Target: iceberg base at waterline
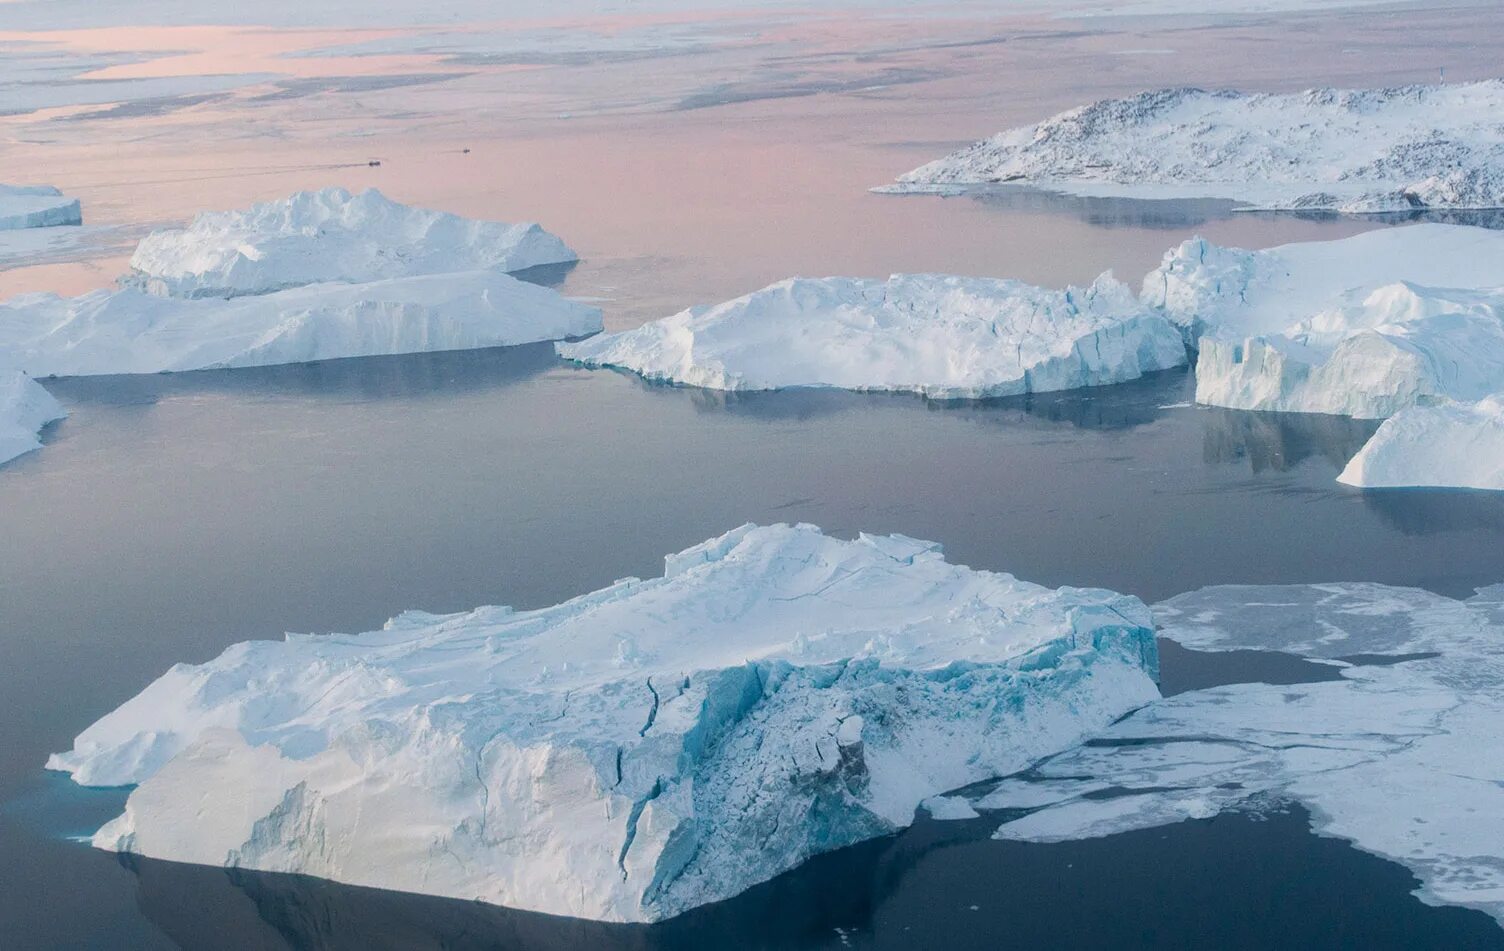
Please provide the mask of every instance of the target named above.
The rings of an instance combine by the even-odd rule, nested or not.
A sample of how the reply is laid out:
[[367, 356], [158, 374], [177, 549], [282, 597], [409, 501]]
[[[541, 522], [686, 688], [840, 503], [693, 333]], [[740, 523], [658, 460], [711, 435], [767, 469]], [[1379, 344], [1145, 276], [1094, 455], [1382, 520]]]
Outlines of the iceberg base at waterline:
[[1449, 487], [1504, 491], [1504, 392], [1473, 403], [1450, 403], [1406, 409], [1386, 420], [1337, 478], [1339, 482], [1359, 487]]
[[1156, 697], [1157, 656], [1149, 612], [1139, 600], [1099, 589], [1048, 588], [948, 563], [937, 545], [896, 535], [835, 539], [808, 525], [745, 526], [667, 558], [662, 578], [632, 579], [536, 612], [490, 607], [455, 615], [403, 614], [376, 632], [242, 643], [203, 665], [179, 665], [84, 732], [48, 764], [88, 786], [134, 785], [123, 814], [97, 831], [97, 847], [186, 862], [301, 873], [348, 882], [609, 921], [652, 921], [736, 894], [818, 854], [902, 828], [930, 796], [1024, 768]]
[[66, 417], [66, 413], [56, 399], [41, 386], [23, 373], [0, 370], [0, 465], [40, 447], [39, 431], [47, 424]]

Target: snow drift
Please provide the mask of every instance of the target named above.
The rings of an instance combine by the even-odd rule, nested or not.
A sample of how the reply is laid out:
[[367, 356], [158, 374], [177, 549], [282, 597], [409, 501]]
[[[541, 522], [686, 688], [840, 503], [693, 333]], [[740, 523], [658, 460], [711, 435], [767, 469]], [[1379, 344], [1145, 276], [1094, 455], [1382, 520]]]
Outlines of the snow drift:
[[1290, 94], [1259, 94], [1179, 88], [1096, 102], [987, 139], [905, 174], [890, 191], [925, 190], [983, 183], [1016, 182], [1077, 194], [1151, 198], [1221, 197], [1265, 208], [1362, 213], [1432, 208], [1461, 209], [1501, 208], [1504, 201], [1504, 79], [1479, 82], [1357, 90], [1316, 89]]
[[66, 414], [59, 403], [41, 386], [22, 373], [11, 371], [0, 371], [0, 465], [41, 446], [38, 433], [46, 424], [63, 418]]
[[181, 861], [303, 873], [351, 882], [605, 920], [655, 920], [729, 896], [821, 853], [909, 824], [921, 800], [974, 781], [1017, 771], [1155, 697], [1157, 660], [1150, 616], [1139, 600], [1100, 590], [1044, 587], [947, 563], [936, 545], [896, 535], [839, 541], [810, 526], [742, 527], [667, 558], [661, 579], [630, 579], [546, 609], [521, 612], [498, 606], [445, 616], [407, 612], [377, 631], [238, 644], [204, 665], [177, 665], [48, 761], [85, 785], [136, 784], [123, 813], [93, 837], [98, 847]]
[[53, 186], [23, 186], [0, 184], [0, 231], [66, 225], [78, 225], [82, 223], [80, 204], [78, 200], [64, 195]]
[[724, 390], [759, 390], [806, 387], [907, 391], [943, 399], [994, 397], [1123, 382], [1147, 372], [1183, 365], [1187, 358], [1179, 332], [1167, 319], [1141, 305], [1126, 287], [1105, 274], [1088, 288], [1046, 289], [1015, 281], [936, 275], [896, 275], [885, 282], [854, 278], [790, 279], [714, 307], [697, 307], [625, 332], [557, 346], [561, 356], [592, 366], [626, 367], [650, 379]]
[[1386, 420], [1338, 477], [1339, 482], [1361, 487], [1422, 486], [1504, 490], [1504, 392], [1472, 403], [1452, 403], [1406, 409]]
[[141, 241], [131, 261], [131, 283], [158, 296], [194, 298], [261, 294], [313, 283], [337, 281], [351, 283], [469, 270], [517, 271], [535, 266], [575, 261], [578, 257], [556, 236], [531, 223], [514, 224], [476, 220], [392, 202], [373, 188], [355, 195], [341, 188], [324, 188], [234, 211], [200, 213], [187, 228], [155, 232]]

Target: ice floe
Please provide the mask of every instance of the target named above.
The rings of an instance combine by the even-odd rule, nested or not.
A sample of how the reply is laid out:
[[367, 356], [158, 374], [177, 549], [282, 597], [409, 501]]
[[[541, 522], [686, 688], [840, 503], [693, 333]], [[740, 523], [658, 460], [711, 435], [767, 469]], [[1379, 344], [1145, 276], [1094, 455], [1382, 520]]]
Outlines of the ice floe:
[[1157, 657], [1148, 610], [1136, 599], [1097, 589], [1052, 589], [946, 562], [938, 545], [895, 535], [838, 540], [809, 525], [748, 526], [667, 557], [662, 578], [627, 580], [552, 607], [522, 612], [496, 606], [444, 617], [409, 611], [377, 631], [241, 643], [203, 665], [179, 665], [84, 732], [48, 765], [87, 785], [136, 784], [123, 813], [93, 837], [98, 847], [188, 862], [303, 873], [351, 882], [605, 920], [654, 920], [735, 894], [814, 855], [903, 827], [928, 797], [986, 778], [1015, 772], [1154, 698]]
[[229, 299], [163, 299], [134, 288], [95, 292], [69, 299], [50, 294], [22, 295], [0, 305], [0, 367], [20, 368], [37, 377], [178, 371], [218, 367], [244, 367], [350, 357], [501, 346], [586, 335], [601, 329], [600, 310], [565, 298], [554, 291], [495, 271], [471, 271], [365, 282], [313, 284], [269, 294]]
[[36, 382], [20, 372], [0, 370], [0, 465], [41, 446], [38, 433], [46, 424], [63, 418], [66, 414], [55, 398]]
[[1406, 409], [1387, 419], [1338, 477], [1338, 481], [1360, 487], [1388, 487], [1421, 486], [1504, 490], [1504, 392], [1472, 403], [1450, 403]]
[[1476, 400], [1504, 386], [1504, 236], [1504, 232], [1462, 226], [1430, 224], [1370, 232], [1341, 240], [1292, 244], [1259, 251], [1222, 247], [1196, 237], [1171, 250], [1143, 283], [1142, 299], [1184, 327], [1197, 344], [1196, 398], [1199, 403], [1254, 410], [1328, 413], [1380, 419], [1413, 404], [1449, 399]]
[[635, 329], [557, 346], [561, 356], [587, 365], [628, 368], [649, 379], [723, 390], [762, 390], [812, 386], [913, 392], [940, 399], [995, 397], [1123, 382], [1149, 372], [1186, 364], [1186, 354], [1179, 331], [1167, 318], [1141, 304], [1127, 287], [1105, 274], [1087, 288], [1046, 289], [1016, 281], [936, 275], [896, 275], [885, 281], [854, 278], [790, 279], [716, 306], [695, 307]]
[[1239, 684], [1185, 693], [1147, 705], [1083, 745], [1004, 782], [974, 804], [981, 809], [1023, 809], [995, 833], [1001, 838], [1046, 842], [1096, 836], [1213, 815], [1222, 810], [1294, 799], [1309, 808], [1315, 829], [1406, 865], [1419, 877], [1424, 901], [1476, 907], [1504, 921], [1504, 752], [1497, 740], [1504, 720], [1504, 586], [1494, 586], [1463, 602], [1420, 590], [1371, 584], [1213, 587], [1179, 596], [1153, 608], [1163, 636], [1200, 650], [1274, 649], [1339, 664], [1352, 660], [1340, 680], [1291, 685]]
[[357, 194], [331, 187], [233, 211], [200, 213], [187, 228], [154, 232], [140, 242], [131, 260], [131, 283], [160, 296], [195, 298], [261, 294], [318, 282], [362, 282], [439, 273], [483, 270], [511, 271], [578, 260], [562, 240], [533, 223], [514, 224], [471, 219], [393, 202], [373, 188]]
[[903, 175], [891, 190], [922, 190], [984, 183], [1017, 182], [1075, 194], [1151, 198], [1221, 197], [1265, 208], [1363, 213], [1429, 208], [1474, 209], [1504, 207], [1504, 80], [1357, 90], [1315, 89], [1283, 95], [1179, 88], [1096, 102], [989, 138]]
[[62, 194], [57, 188], [50, 186], [25, 186], [0, 184], [0, 231], [67, 225], [78, 225], [82, 223], [80, 202], [76, 199]]

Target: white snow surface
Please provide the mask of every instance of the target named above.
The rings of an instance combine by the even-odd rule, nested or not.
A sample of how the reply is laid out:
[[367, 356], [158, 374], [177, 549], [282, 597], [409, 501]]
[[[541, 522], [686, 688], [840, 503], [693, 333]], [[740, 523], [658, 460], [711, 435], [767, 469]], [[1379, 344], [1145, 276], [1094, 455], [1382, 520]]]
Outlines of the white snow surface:
[[1409, 406], [1453, 399], [1474, 401], [1504, 386], [1504, 232], [1456, 225], [1428, 224], [1374, 231], [1335, 241], [1297, 243], [1259, 251], [1222, 247], [1194, 237], [1167, 253], [1160, 267], [1145, 278], [1141, 297], [1198, 338], [1196, 399], [1200, 403], [1255, 410], [1328, 413], [1370, 418], [1383, 418]]
[[1149, 612], [1137, 599], [1096, 589], [1048, 588], [946, 562], [938, 545], [896, 535], [838, 540], [809, 525], [747, 526], [667, 557], [662, 578], [627, 580], [549, 608], [520, 612], [496, 606], [444, 617], [409, 611], [377, 631], [242, 643], [201, 665], [179, 665], [84, 732], [48, 765], [87, 785], [136, 784], [123, 813], [94, 836], [95, 846], [180, 861], [303, 873], [350, 882], [604, 920], [654, 920], [735, 894], [814, 855], [903, 827], [926, 798], [984, 778], [1015, 772], [1156, 697], [1157, 659]]
[[131, 287], [64, 298], [50, 294], [22, 295], [0, 304], [0, 368], [19, 368], [37, 377], [178, 371], [218, 367], [243, 367], [351, 357], [510, 345], [591, 334], [602, 327], [599, 309], [565, 299], [556, 292], [493, 270], [349, 283], [314, 284], [263, 295], [230, 299], [164, 299]]
[[42, 446], [37, 434], [46, 424], [65, 417], [66, 413], [56, 399], [41, 386], [23, 373], [12, 371], [0, 371], [0, 465]]
[[693, 308], [628, 331], [556, 346], [561, 355], [589, 366], [627, 368], [653, 380], [724, 390], [761, 390], [814, 387], [913, 392], [939, 399], [994, 397], [1124, 382], [1147, 372], [1184, 365], [1187, 357], [1180, 333], [1164, 316], [1141, 305], [1127, 287], [1105, 274], [1087, 288], [1046, 289], [1016, 281], [924, 274], [894, 276], [885, 281], [855, 278], [790, 279], [716, 306]]
[[1416, 589], [1352, 584], [1211, 587], [1174, 598], [1153, 608], [1163, 635], [1197, 650], [1276, 649], [1325, 660], [1363, 655], [1415, 655], [1398, 663], [1344, 666], [1342, 680], [1294, 685], [1236, 684], [1176, 695], [1140, 709], [1090, 742], [1053, 758], [1024, 777], [1010, 778], [975, 804], [982, 808], [1033, 810], [999, 827], [997, 838], [1046, 842], [1106, 835], [1294, 799], [1309, 809], [1315, 830], [1406, 865], [1422, 881], [1417, 893], [1424, 901], [1476, 907], [1504, 922], [1504, 755], [1497, 740], [1504, 721], [1504, 585], [1496, 585], [1463, 602]]
[[357, 194], [333, 186], [234, 211], [200, 213], [187, 228], [154, 232], [140, 242], [131, 260], [131, 283], [159, 296], [187, 298], [256, 295], [319, 282], [360, 282], [482, 269], [508, 272], [578, 260], [561, 239], [533, 223], [514, 224], [476, 220], [393, 202], [373, 188]]
[[1150, 198], [1221, 197], [1265, 208], [1363, 213], [1429, 208], [1474, 209], [1504, 207], [1504, 79], [1479, 82], [1356, 90], [1314, 89], [1287, 95], [1177, 88], [1096, 102], [992, 137], [900, 176], [897, 191], [986, 183], [1017, 182], [1075, 194]]
[[0, 231], [67, 225], [78, 225], [82, 223], [80, 204], [78, 200], [64, 195], [53, 186], [21, 186], [0, 183]]
[[1386, 420], [1340, 474], [1337, 481], [1360, 487], [1390, 487], [1421, 486], [1466, 488], [1504, 491], [1504, 392], [1472, 403], [1454, 403], [1405, 409]]

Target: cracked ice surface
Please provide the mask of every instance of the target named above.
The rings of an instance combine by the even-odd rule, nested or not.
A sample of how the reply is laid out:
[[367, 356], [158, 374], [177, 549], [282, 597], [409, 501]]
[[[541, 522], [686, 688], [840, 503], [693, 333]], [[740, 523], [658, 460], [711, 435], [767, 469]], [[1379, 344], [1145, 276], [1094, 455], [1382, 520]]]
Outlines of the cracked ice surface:
[[732, 895], [820, 853], [903, 827], [928, 797], [1028, 766], [1154, 698], [1157, 661], [1149, 612], [1137, 599], [1095, 589], [1051, 589], [945, 562], [938, 545], [895, 535], [841, 541], [809, 525], [740, 528], [667, 558], [663, 578], [631, 579], [537, 612], [494, 607], [445, 616], [407, 612], [376, 632], [241, 643], [205, 665], [179, 665], [86, 731], [48, 763], [87, 785], [137, 784], [122, 815], [97, 832], [95, 846], [179, 861], [304, 873], [350, 882], [608, 920], [654, 920]]
[[724, 390], [766, 390], [797, 387], [833, 387], [857, 390], [913, 392], [940, 399], [996, 397], [1126, 382], [1149, 372], [1185, 365], [1186, 353], [1179, 331], [1163, 315], [1141, 304], [1127, 287], [1106, 273], [1087, 288], [1047, 289], [1017, 281], [925, 274], [892, 276], [886, 282], [856, 278], [790, 279], [716, 306], [696, 307], [628, 331], [556, 346], [561, 356], [590, 366], [627, 368], [649, 379]]
[[1181, 694], [1143, 708], [1080, 747], [1053, 758], [1031, 772], [1005, 781], [974, 804], [979, 808], [1033, 810], [999, 827], [997, 838], [1044, 842], [1098, 836], [1212, 815], [1220, 810], [1270, 799], [1296, 799], [1310, 809], [1315, 830], [1408, 866], [1423, 883], [1417, 893], [1428, 902], [1476, 907], [1504, 921], [1504, 789], [1504, 752], [1497, 741], [1504, 724], [1504, 584], [1463, 602], [1417, 590], [1368, 583], [1299, 586], [1211, 587], [1174, 598], [1154, 608], [1164, 636], [1201, 650], [1275, 649], [1323, 660], [1365, 654], [1417, 655], [1399, 663], [1345, 667], [1343, 680], [1290, 686], [1242, 684]]

